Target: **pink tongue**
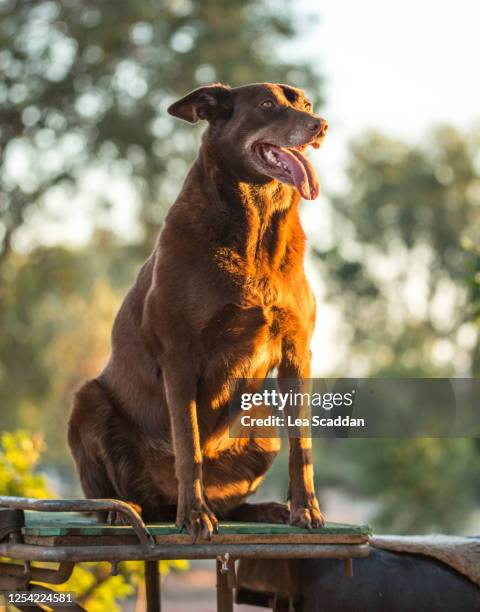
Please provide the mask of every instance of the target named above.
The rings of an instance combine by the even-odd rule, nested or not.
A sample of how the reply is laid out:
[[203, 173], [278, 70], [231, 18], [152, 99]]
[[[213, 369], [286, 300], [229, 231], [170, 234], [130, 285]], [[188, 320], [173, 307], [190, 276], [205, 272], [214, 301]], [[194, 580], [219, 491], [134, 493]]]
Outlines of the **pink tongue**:
[[280, 159], [287, 164], [291, 173], [295, 186], [298, 190], [304, 199], [311, 200], [315, 199], [319, 194], [319, 181], [315, 171], [308, 159], [299, 151], [296, 150], [274, 147], [275, 152]]

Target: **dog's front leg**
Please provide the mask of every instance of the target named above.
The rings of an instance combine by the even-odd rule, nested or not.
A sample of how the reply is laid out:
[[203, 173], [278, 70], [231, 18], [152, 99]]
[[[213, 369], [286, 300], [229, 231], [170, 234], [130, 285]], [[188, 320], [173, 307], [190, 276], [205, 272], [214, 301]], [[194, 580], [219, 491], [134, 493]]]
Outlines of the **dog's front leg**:
[[194, 542], [199, 538], [210, 539], [212, 533], [217, 531], [218, 522], [215, 516], [208, 506], [204, 493], [202, 474], [202, 456], [197, 418], [196, 395], [196, 385], [190, 373], [185, 367], [186, 361], [173, 363], [171, 360], [168, 365], [163, 365], [163, 375], [172, 428], [175, 462], [175, 470], [178, 483], [177, 517], [176, 526], [180, 528], [186, 527]]
[[[290, 452], [289, 457], [289, 492], [288, 497], [290, 505], [290, 523], [310, 529], [321, 527], [324, 523], [324, 518], [319, 508], [314, 486], [314, 474], [312, 456], [312, 443], [310, 435], [310, 427], [288, 427]], [[304, 380], [310, 376], [310, 353], [308, 349], [300, 351], [297, 343], [285, 341], [283, 348], [282, 360], [278, 372], [278, 382], [280, 391], [284, 393], [302, 393], [306, 392]], [[287, 402], [285, 408], [286, 416], [291, 420], [308, 416], [310, 412], [305, 406], [297, 405]]]

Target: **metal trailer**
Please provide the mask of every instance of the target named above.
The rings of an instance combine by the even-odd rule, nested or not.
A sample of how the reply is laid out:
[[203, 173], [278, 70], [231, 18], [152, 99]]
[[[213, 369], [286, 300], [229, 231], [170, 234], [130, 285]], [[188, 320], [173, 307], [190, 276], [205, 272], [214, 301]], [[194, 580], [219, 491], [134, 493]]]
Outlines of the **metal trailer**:
[[[145, 565], [145, 583], [148, 612], [161, 612], [161, 585], [159, 567], [159, 560], [190, 559], [211, 559], [216, 561], [217, 583], [217, 611], [231, 612], [233, 608], [235, 581], [235, 561], [239, 559], [306, 559], [310, 558], [343, 559], [345, 576], [352, 575], [352, 559], [369, 555], [368, 537], [370, 533], [369, 527], [327, 523], [322, 529], [310, 531], [287, 525], [276, 525], [253, 523], [221, 523], [218, 534], [212, 536], [211, 541], [192, 543], [190, 536], [167, 523], [145, 525], [138, 513], [127, 503], [114, 499], [92, 500], [44, 500], [14, 497], [0, 497], [0, 556], [18, 562], [0, 561], [0, 591], [54, 592], [38, 583], [60, 585], [69, 579], [76, 564], [89, 561], [106, 561], [112, 563], [112, 571], [116, 572], [116, 564], [121, 561], [143, 561]], [[99, 523], [92, 513], [99, 512], [115, 512], [123, 517], [126, 526], [118, 526]], [[47, 604], [57, 611], [68, 610], [84, 610], [77, 601], [68, 605]], [[35, 566], [33, 562], [59, 562], [56, 569]], [[18, 609], [32, 611], [45, 609], [37, 606], [15, 605]], [[272, 609], [281, 609], [275, 598], [271, 602]]]

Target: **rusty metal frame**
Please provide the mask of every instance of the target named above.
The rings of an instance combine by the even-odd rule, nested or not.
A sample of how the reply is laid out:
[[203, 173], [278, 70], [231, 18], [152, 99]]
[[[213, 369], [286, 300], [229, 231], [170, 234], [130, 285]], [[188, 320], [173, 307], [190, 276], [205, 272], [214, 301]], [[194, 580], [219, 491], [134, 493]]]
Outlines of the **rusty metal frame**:
[[73, 572], [75, 562], [64, 562], [60, 563], [57, 569], [40, 567], [32, 567], [26, 568], [25, 565], [13, 564], [6, 562], [1, 562], [2, 574], [13, 579], [23, 579], [27, 578], [39, 582], [43, 582], [56, 585], [62, 584], [68, 580]]
[[109, 499], [79, 499], [57, 500], [42, 500], [33, 498], [0, 496], [0, 508], [6, 508], [14, 510], [26, 510], [46, 512], [117, 512], [125, 516], [128, 522], [132, 527], [138, 538], [142, 547], [147, 549], [154, 545], [154, 539], [147, 528], [140, 516], [129, 504], [121, 500]]
[[[23, 566], [0, 562], [0, 578], [12, 581], [13, 588], [38, 588], [31, 580], [53, 584], [60, 584], [69, 578], [77, 562], [107, 561], [113, 564], [120, 561], [144, 561], [148, 612], [161, 612], [161, 586], [158, 565], [159, 560], [182, 559], [217, 559], [217, 611], [222, 612], [231, 612], [233, 608], [233, 591], [235, 580], [235, 561], [242, 558], [285, 559], [327, 558], [344, 560], [345, 575], [352, 575], [352, 559], [366, 557], [369, 553], [369, 544], [287, 544], [276, 543], [266, 544], [244, 543], [218, 544], [211, 542], [188, 544], [156, 544], [154, 538], [136, 511], [127, 503], [113, 499], [91, 500], [40, 500], [29, 498], [0, 496], [0, 508], [49, 512], [84, 512], [113, 511], [122, 514], [133, 528], [139, 540], [137, 545], [74, 545], [44, 546], [24, 543], [18, 533], [12, 533], [8, 539], [0, 543], [0, 555], [25, 562]], [[31, 561], [57, 562], [61, 565], [55, 570], [30, 566]], [[83, 609], [78, 605], [77, 610]]]
[[277, 544], [224, 544], [206, 543], [186, 544], [169, 544], [155, 545], [146, 550], [137, 545], [110, 545], [100, 546], [88, 545], [84, 546], [76, 545], [47, 546], [8, 542], [0, 544], [0, 556], [9, 556], [16, 559], [33, 561], [56, 562], [75, 561], [73, 562], [116, 561], [144, 561], [184, 559], [214, 559], [227, 553], [236, 559], [243, 558], [288, 558], [292, 559], [315, 558], [346, 559], [367, 556], [369, 552], [369, 544]]

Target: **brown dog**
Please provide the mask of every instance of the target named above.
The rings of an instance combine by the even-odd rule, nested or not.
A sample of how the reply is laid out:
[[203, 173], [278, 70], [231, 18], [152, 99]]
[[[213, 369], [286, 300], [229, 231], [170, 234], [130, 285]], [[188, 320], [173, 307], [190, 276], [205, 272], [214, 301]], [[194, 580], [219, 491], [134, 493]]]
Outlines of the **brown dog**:
[[85, 495], [94, 498], [114, 497], [140, 505], [145, 520], [169, 520], [174, 511], [177, 527], [185, 526], [194, 537], [210, 537], [217, 525], [217, 517], [268, 522], [289, 522], [309, 528], [324, 524], [314, 492], [310, 439], [290, 438], [290, 465], [289, 508], [282, 504], [248, 504], [243, 501], [254, 492], [279, 449], [278, 438], [229, 437], [227, 407], [232, 393], [238, 390], [238, 378], [262, 379], [277, 367], [279, 380], [309, 378], [310, 369], [310, 341], [315, 319], [315, 301], [303, 270], [305, 236], [300, 225], [298, 210], [300, 196], [313, 200], [319, 193], [318, 179], [304, 152], [308, 145], [318, 147], [328, 129], [325, 121], [314, 114], [302, 91], [289, 86], [265, 83], [231, 89], [219, 84], [197, 89], [168, 108], [171, 115], [193, 123], [204, 118], [209, 124], [198, 156], [174, 205], [170, 210], [153, 253], [141, 269], [118, 314], [113, 329], [111, 359], [99, 376], [85, 383], [76, 394], [67, 434]]

